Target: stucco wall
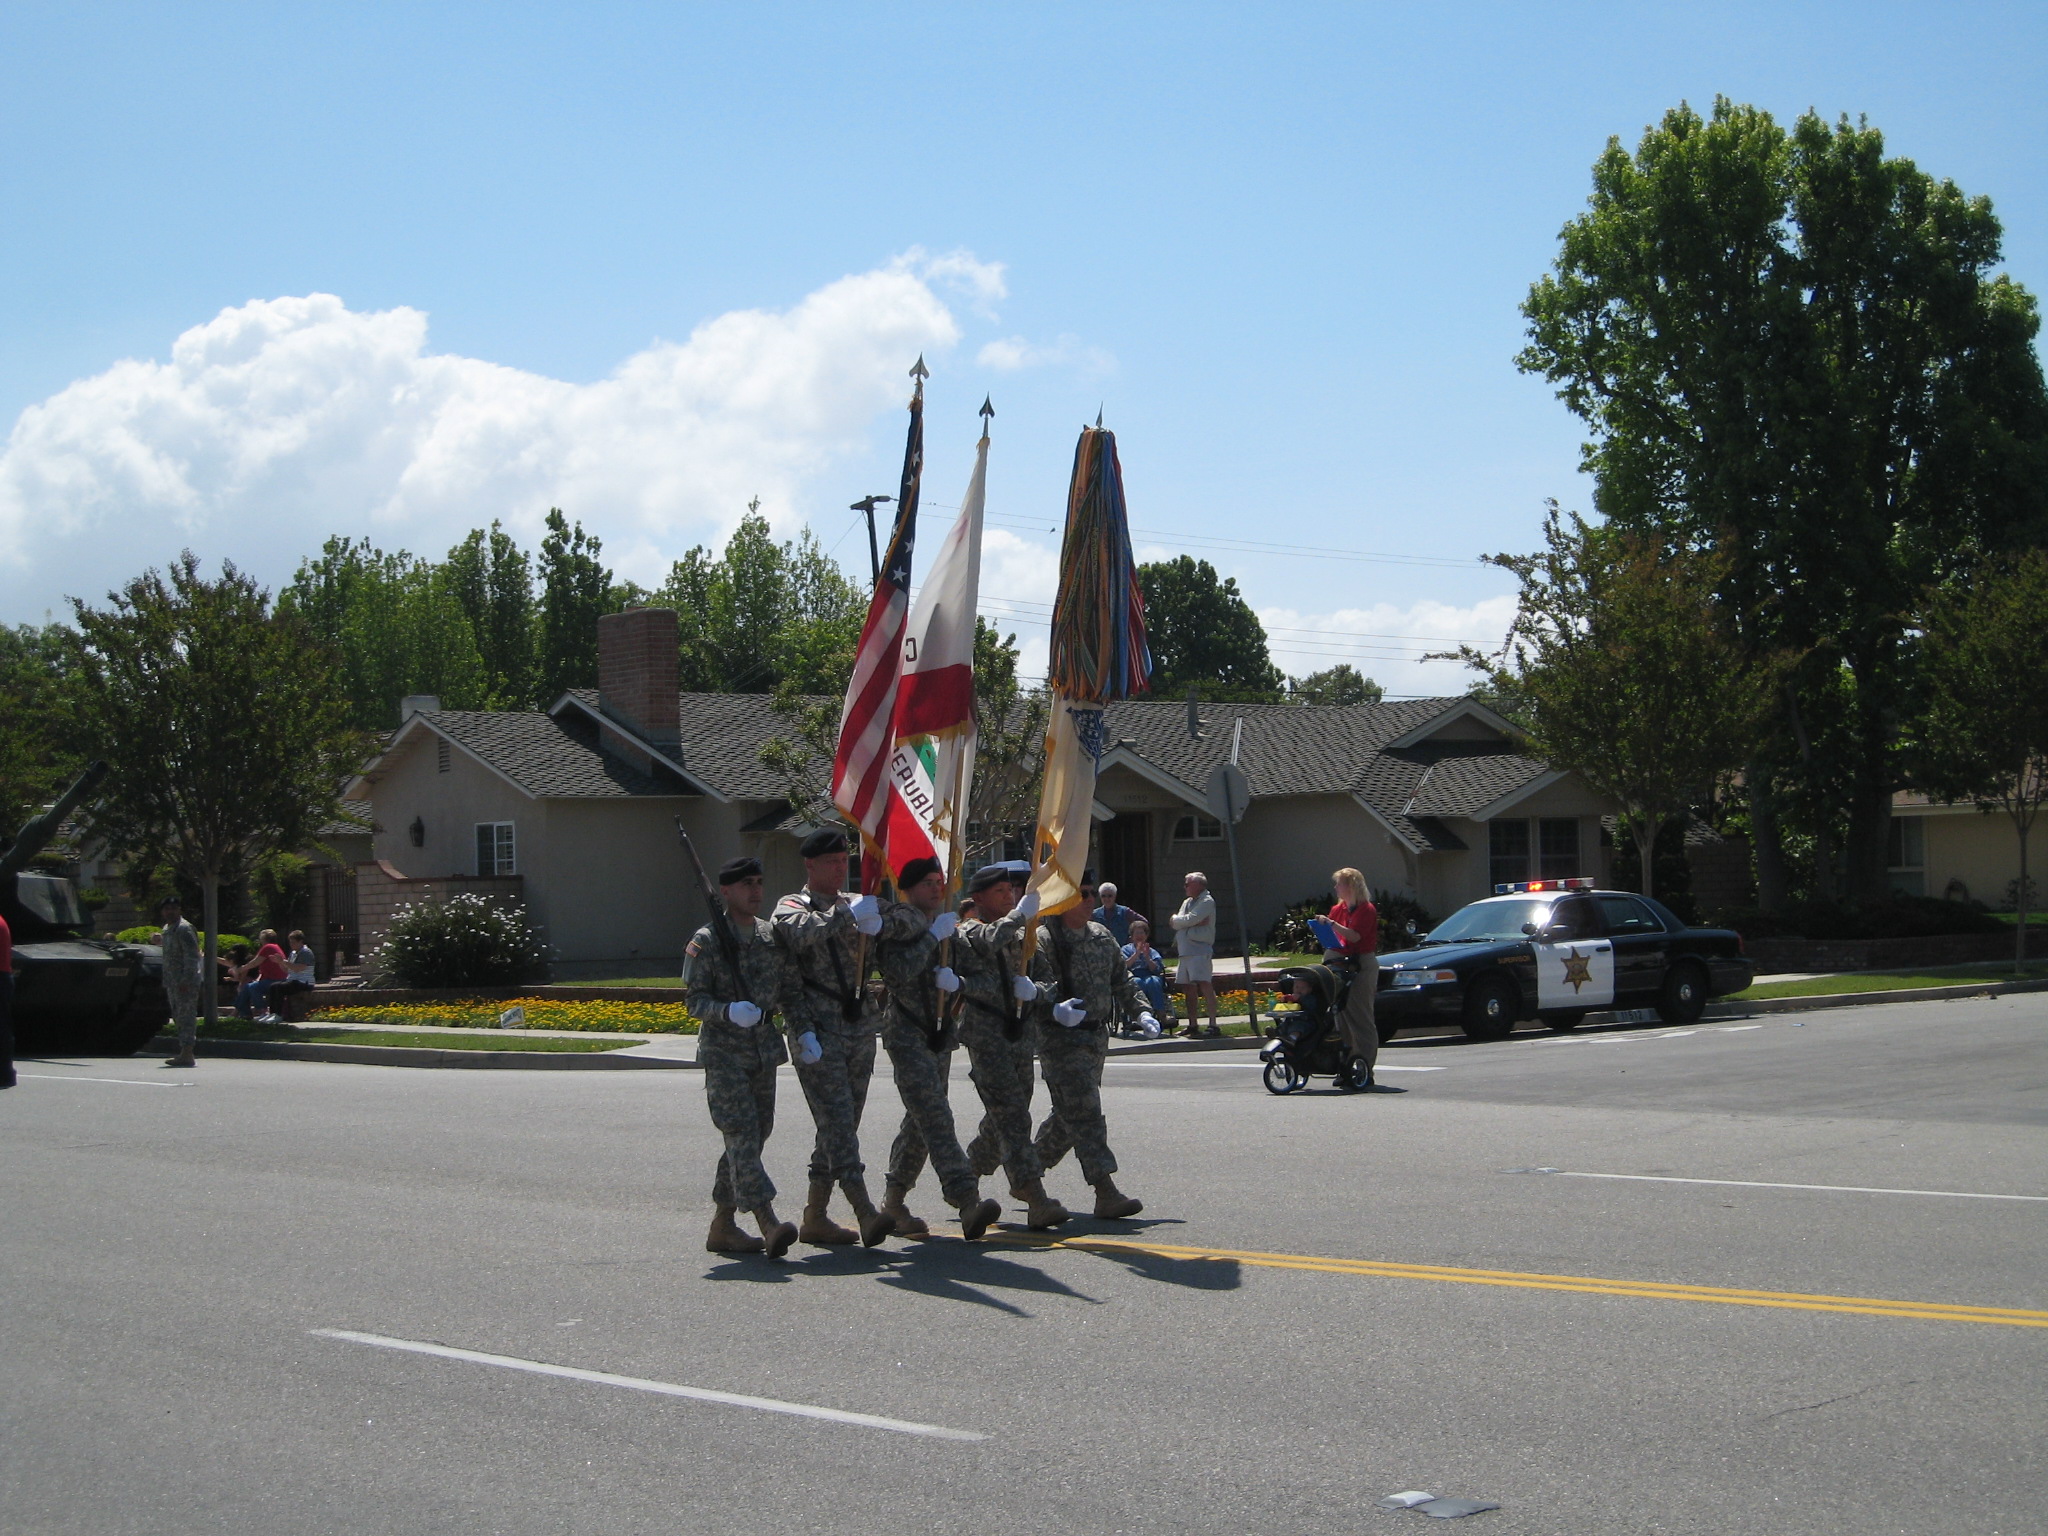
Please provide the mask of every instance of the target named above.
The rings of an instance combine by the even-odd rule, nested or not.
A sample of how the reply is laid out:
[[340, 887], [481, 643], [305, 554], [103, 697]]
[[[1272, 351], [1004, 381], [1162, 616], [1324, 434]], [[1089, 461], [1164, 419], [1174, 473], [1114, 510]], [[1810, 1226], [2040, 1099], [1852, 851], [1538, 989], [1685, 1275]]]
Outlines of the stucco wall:
[[[1922, 814], [1925, 866], [1924, 895], [1942, 897], [1951, 879], [1961, 879], [1970, 897], [1994, 908], [2008, 906], [2006, 888], [2018, 876], [2018, 840], [2010, 817], [2001, 811], [1988, 815], [1974, 810], [1952, 811], [1946, 809]], [[2048, 890], [2048, 840], [2039, 823], [2029, 841], [2029, 872], [2037, 893]], [[1894, 812], [1903, 821], [1908, 813]]]
[[[448, 773], [438, 772], [435, 735], [421, 728], [387, 758], [369, 795], [378, 829], [373, 838], [373, 855], [409, 877], [433, 877], [476, 874], [475, 827], [478, 822], [513, 822], [515, 829], [515, 869], [523, 874], [545, 866], [547, 831], [542, 805], [457, 748], [450, 747]], [[546, 925], [550, 919], [540, 882], [528, 880], [527, 893], [533, 919]], [[426, 833], [420, 847], [412, 845], [409, 828], [417, 816]]]
[[530, 884], [546, 887], [550, 942], [559, 953], [556, 973], [565, 979], [611, 974], [680, 974], [681, 953], [690, 933], [705, 920], [704, 904], [673, 823], [680, 813], [711, 873], [738, 848], [736, 808], [699, 797], [652, 797], [627, 800], [552, 800], [545, 802], [548, 831], [546, 861], [534, 867]]

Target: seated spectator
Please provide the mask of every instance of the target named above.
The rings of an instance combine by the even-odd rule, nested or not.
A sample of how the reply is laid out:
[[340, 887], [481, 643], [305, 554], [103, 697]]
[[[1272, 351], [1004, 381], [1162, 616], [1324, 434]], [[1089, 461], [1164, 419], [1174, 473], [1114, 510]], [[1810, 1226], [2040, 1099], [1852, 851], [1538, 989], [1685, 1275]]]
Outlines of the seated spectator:
[[315, 957], [302, 931], [293, 930], [289, 935], [286, 950], [286, 977], [270, 989], [269, 1000], [272, 1013], [288, 1022], [297, 1023], [303, 1018], [304, 998], [313, 991], [315, 983]]
[[270, 992], [288, 978], [288, 962], [273, 930], [264, 929], [259, 936], [259, 945], [247, 984], [249, 1004], [256, 1022], [268, 1023], [281, 1022], [270, 1006]]
[[1152, 946], [1150, 925], [1144, 918], [1135, 916], [1130, 924], [1130, 942], [1124, 945], [1122, 951], [1130, 975], [1152, 1004], [1153, 1011], [1165, 1021], [1171, 1020], [1164, 981], [1165, 967], [1163, 956]]
[[1147, 920], [1133, 909], [1118, 904], [1118, 887], [1112, 882], [1102, 882], [1099, 887], [1099, 903], [1090, 914], [1093, 921], [1107, 928], [1121, 946], [1131, 943], [1131, 929], [1134, 922]]
[[247, 944], [234, 944], [218, 959], [223, 978], [234, 987], [234, 1010], [239, 1017], [253, 1020], [254, 1015], [251, 1004], [250, 987], [257, 971]]

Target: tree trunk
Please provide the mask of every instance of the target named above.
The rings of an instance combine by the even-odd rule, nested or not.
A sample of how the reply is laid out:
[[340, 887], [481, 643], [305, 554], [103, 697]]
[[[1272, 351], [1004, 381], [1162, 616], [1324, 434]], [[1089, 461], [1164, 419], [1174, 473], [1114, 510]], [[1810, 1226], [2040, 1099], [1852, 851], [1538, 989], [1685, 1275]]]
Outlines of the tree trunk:
[[205, 927], [205, 940], [201, 982], [202, 994], [201, 1022], [209, 1028], [218, 1022], [219, 880], [217, 873], [207, 872], [201, 876], [202, 916]]
[[1780, 912], [1788, 902], [1789, 888], [1782, 831], [1769, 765], [1757, 759], [1745, 771], [1749, 796], [1752, 846], [1755, 868], [1758, 907], [1765, 912]]
[[1653, 868], [1656, 838], [1661, 826], [1661, 818], [1630, 818], [1629, 826], [1636, 839], [1639, 861], [1639, 893], [1654, 897], [1654, 883]]
[[1894, 784], [1890, 755], [1895, 732], [1889, 706], [1888, 643], [1878, 639], [1852, 656], [1850, 664], [1855, 680], [1850, 790], [1844, 854], [1845, 896], [1855, 903], [1876, 903], [1890, 899], [1889, 832]]

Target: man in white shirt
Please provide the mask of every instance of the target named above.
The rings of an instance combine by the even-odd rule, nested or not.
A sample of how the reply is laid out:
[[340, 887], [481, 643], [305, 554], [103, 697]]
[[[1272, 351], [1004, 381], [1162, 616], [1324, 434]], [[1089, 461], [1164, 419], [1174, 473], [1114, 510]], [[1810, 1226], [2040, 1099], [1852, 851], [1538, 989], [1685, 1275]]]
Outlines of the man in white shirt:
[[1216, 905], [1203, 872], [1190, 872], [1183, 878], [1186, 898], [1169, 922], [1175, 931], [1179, 959], [1175, 975], [1176, 985], [1186, 994], [1189, 1039], [1204, 1034], [1198, 1023], [1197, 998], [1207, 997], [1209, 1021], [1205, 1034], [1212, 1039], [1221, 1037], [1213, 975], [1213, 955], [1216, 933]]

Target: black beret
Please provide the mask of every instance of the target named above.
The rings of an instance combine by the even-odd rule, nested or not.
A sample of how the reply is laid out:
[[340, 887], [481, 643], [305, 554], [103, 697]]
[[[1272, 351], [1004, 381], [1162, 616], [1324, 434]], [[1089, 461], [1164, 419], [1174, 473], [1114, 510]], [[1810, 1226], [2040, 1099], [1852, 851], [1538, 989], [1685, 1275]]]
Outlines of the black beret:
[[942, 867], [937, 858], [927, 856], [914, 859], [905, 865], [898, 879], [899, 888], [907, 889], [918, 884], [930, 876], [942, 872]]
[[762, 876], [763, 868], [760, 859], [748, 856], [740, 856], [729, 860], [720, 867], [717, 878], [721, 886], [734, 884], [751, 877]]
[[800, 855], [805, 858], [821, 857], [849, 851], [844, 832], [835, 827], [824, 827], [811, 832], [800, 844]]
[[968, 882], [968, 890], [970, 894], [977, 894], [987, 890], [996, 885], [1009, 883], [1011, 879], [1011, 871], [1003, 864], [990, 864], [982, 867], [975, 872]]

